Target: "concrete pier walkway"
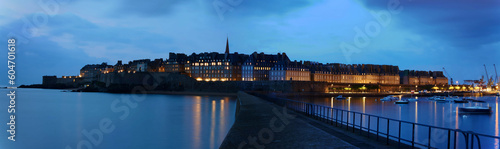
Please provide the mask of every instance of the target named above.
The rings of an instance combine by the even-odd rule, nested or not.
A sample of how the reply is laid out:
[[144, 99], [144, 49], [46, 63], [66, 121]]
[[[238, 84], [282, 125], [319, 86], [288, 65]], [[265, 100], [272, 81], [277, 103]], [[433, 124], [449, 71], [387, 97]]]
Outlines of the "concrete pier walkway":
[[[268, 148], [276, 149], [283, 148], [289, 149], [302, 148], [373, 148], [375, 147], [362, 143], [354, 143], [358, 146], [356, 146], [334, 135], [330, 132], [320, 129], [321, 127], [313, 126], [318, 124], [311, 123], [311, 120], [291, 111], [279, 106], [243, 92], [238, 92], [239, 107], [237, 109], [236, 118], [235, 122], [221, 145], [222, 149]], [[348, 137], [351, 142], [353, 138]]]

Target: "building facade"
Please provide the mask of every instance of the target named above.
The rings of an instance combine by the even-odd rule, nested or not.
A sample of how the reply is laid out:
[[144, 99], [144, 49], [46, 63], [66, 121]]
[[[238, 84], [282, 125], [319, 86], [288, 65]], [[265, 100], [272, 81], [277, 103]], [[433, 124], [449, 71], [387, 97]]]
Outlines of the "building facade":
[[[153, 60], [145, 59], [130, 61], [124, 65], [120, 59], [114, 66], [104, 63], [84, 66], [80, 71], [80, 77], [87, 81], [92, 81], [101, 74], [114, 73], [158, 72], [173, 72], [183, 74], [193, 78], [198, 81], [304, 81], [310, 81], [345, 84], [373, 84], [396, 85], [400, 84], [415, 85], [444, 85], [448, 83], [448, 80], [441, 71], [426, 71], [404, 70], [400, 71], [398, 66], [387, 65], [359, 64], [322, 63], [306, 61], [291, 61], [286, 53], [268, 54], [254, 52], [250, 55], [234, 53], [230, 53], [228, 39], [227, 39], [225, 53], [209, 52], [188, 55], [181, 53], [169, 53], [169, 57], [165, 60], [161, 58]], [[45, 80], [52, 80], [48, 76]]]
[[269, 80], [271, 68], [274, 67], [276, 63], [283, 62], [288, 62], [290, 61], [288, 57], [287, 57], [285, 53], [274, 55], [269, 55], [267, 54], [254, 52], [246, 59], [242, 66], [242, 81], [264, 81]]
[[446, 85], [448, 84], [448, 80], [444, 75], [442, 71], [422, 71], [408, 70], [404, 70], [399, 72], [401, 80], [400, 82], [401, 84], [416, 85]]
[[303, 61], [296, 62], [298, 61], [294, 61], [292, 62], [280, 62], [276, 64], [275, 65], [275, 66], [271, 68], [269, 80], [274, 81], [311, 81], [311, 73], [309, 69], [301, 62]]

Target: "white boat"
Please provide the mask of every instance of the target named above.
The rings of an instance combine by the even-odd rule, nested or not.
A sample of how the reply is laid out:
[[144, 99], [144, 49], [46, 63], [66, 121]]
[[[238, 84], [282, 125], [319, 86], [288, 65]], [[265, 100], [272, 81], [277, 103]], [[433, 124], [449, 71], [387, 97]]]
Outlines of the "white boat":
[[418, 101], [418, 99], [416, 98], [408, 98], [407, 101]]
[[440, 96], [433, 96], [429, 98], [429, 100], [433, 100], [442, 99], [442, 97]]
[[434, 100], [437, 102], [450, 102], [448, 100], [441, 98], [439, 98]]
[[383, 97], [385, 98], [380, 99], [380, 101], [388, 101], [397, 100], [398, 98], [391, 95], [392, 96]]
[[338, 100], [343, 100], [347, 98], [345, 97], [344, 97], [341, 95], [340, 95], [335, 98]]
[[468, 103], [468, 100], [462, 99], [454, 99], [453, 102], [456, 103]]
[[407, 104], [410, 102], [407, 100], [398, 100], [394, 103], [397, 104]]
[[474, 106], [472, 107], [459, 107], [459, 112], [462, 114], [491, 114], [492, 110], [491, 111], [491, 107], [486, 107]]

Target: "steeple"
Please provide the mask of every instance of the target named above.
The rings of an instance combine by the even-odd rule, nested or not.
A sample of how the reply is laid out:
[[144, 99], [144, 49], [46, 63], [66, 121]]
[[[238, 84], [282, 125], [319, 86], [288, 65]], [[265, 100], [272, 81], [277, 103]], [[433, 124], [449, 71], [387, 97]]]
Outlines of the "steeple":
[[227, 36], [226, 47], [225, 54], [229, 54], [229, 47], [228, 38]]
[[227, 36], [226, 46], [225, 55], [225, 59], [227, 59], [229, 54], [229, 47], [228, 38]]

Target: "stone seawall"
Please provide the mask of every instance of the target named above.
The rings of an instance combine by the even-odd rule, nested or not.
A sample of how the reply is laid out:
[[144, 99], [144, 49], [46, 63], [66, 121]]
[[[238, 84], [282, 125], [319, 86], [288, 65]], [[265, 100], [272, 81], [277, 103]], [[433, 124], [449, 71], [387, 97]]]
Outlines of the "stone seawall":
[[324, 92], [327, 87], [327, 83], [302, 81], [218, 81], [212, 82], [198, 81], [188, 76], [178, 73], [156, 72], [139, 72], [135, 73], [119, 73], [121, 74], [113, 73], [100, 75], [96, 81], [101, 82], [105, 85], [101, 86], [110, 90], [130, 90], [136, 86], [143, 86], [148, 90], [171, 91], [198, 92], [224, 92], [235, 93], [239, 91], [264, 91], [287, 92]]
[[[137, 72], [135, 73], [115, 73], [101, 74], [94, 78], [78, 78], [70, 79], [56, 78], [53, 76], [44, 77], [44, 83], [41, 87], [48, 88], [82, 88], [88, 86], [87, 90], [94, 91], [125, 92], [130, 92], [134, 87], [141, 86], [149, 91], [193, 92], [216, 92], [235, 93], [238, 91], [255, 91], [293, 93], [308, 92], [324, 93], [327, 92], [361, 92], [360, 87], [366, 86], [365, 92], [380, 92], [408, 90], [416, 86], [400, 85], [356, 84], [334, 83], [307, 81], [208, 81], [198, 81], [184, 74], [172, 72]], [[348, 88], [351, 90], [342, 90]]]

